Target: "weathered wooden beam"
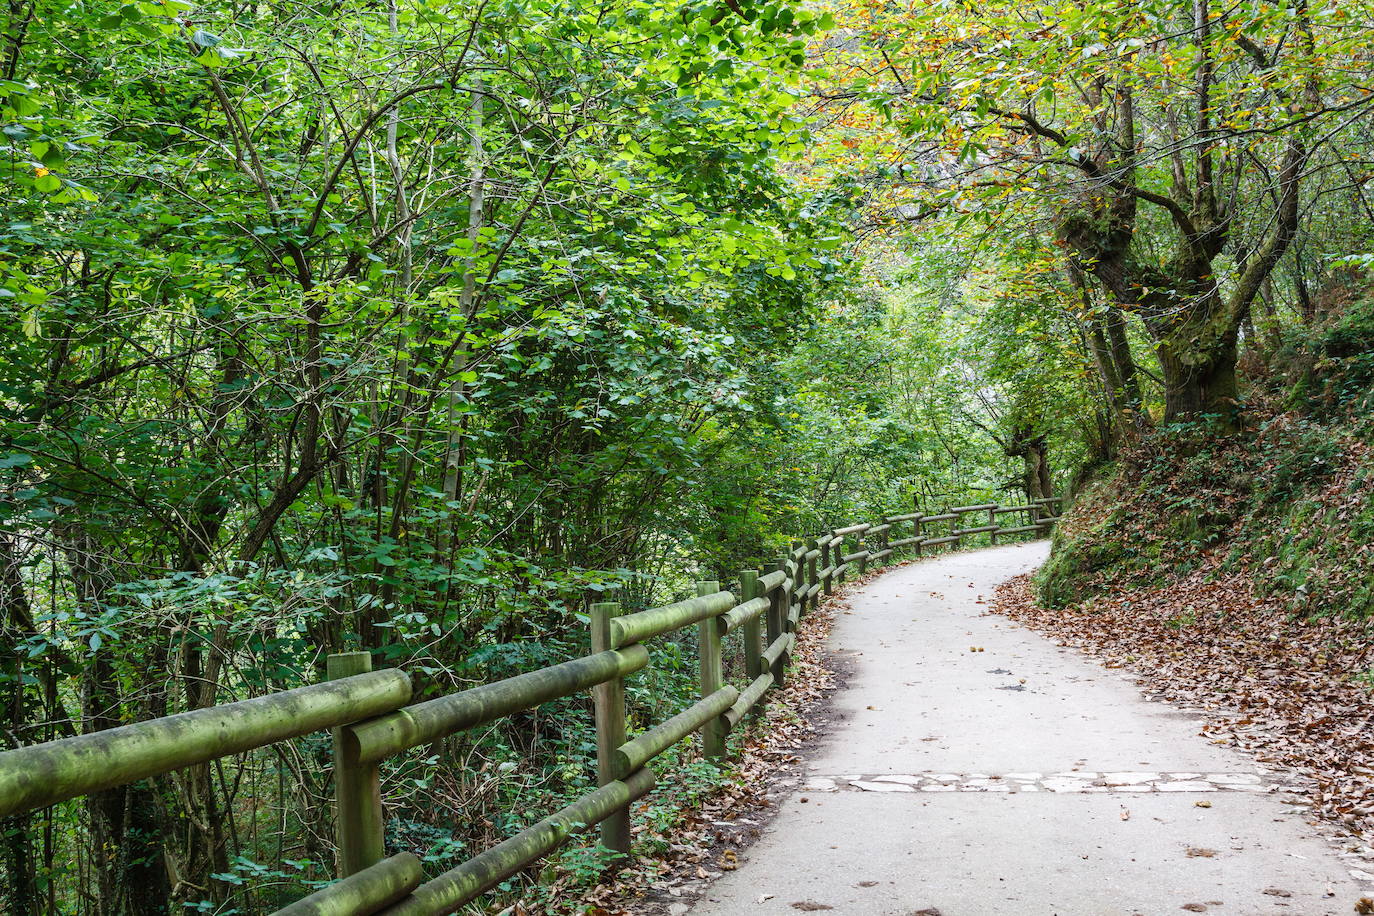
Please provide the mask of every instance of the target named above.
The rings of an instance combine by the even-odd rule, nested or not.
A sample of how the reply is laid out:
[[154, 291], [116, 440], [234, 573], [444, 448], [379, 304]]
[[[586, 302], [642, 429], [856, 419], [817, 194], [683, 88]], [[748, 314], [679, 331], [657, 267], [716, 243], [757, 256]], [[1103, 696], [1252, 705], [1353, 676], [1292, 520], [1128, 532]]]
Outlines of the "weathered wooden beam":
[[[604, 787], [612, 784], [624, 774], [619, 770], [617, 752], [626, 740], [625, 692], [623, 678], [618, 675], [593, 687], [597, 756], [598, 784]], [[628, 804], [607, 811], [601, 825], [602, 846], [627, 857], [631, 847], [631, 828]], [[620, 613], [620, 604], [612, 602], [595, 603], [590, 607], [591, 647], [594, 653], [604, 654], [613, 646], [613, 622]]]
[[[784, 579], [778, 588], [768, 593], [770, 604], [766, 617], [765, 637], [769, 648], [785, 633], [787, 610], [787, 603], [791, 601], [787, 588], [787, 581], [784, 574]], [[782, 674], [781, 665], [776, 658], [769, 659], [765, 651], [763, 661], [772, 673], [776, 683], [782, 684]], [[784, 561], [779, 560], [772, 563], [769, 575], [762, 577], [766, 580], [775, 573], [783, 573]]]
[[[699, 697], [705, 703], [722, 690], [723, 682], [723, 671], [720, 630], [717, 619], [703, 619], [698, 623]], [[728, 724], [717, 715], [709, 718], [700, 724], [703, 756], [709, 758], [724, 758]], [[715, 581], [697, 582], [698, 596], [707, 596], [720, 593], [720, 583]], [[729, 706], [727, 702], [720, 712]]]
[[360, 761], [377, 761], [402, 751], [539, 705], [550, 700], [571, 695], [613, 678], [622, 677], [646, 666], [649, 659], [648, 651], [640, 644], [606, 651], [413, 705], [384, 716], [346, 727], [358, 744]]
[[936, 546], [948, 543], [958, 542], [960, 538], [957, 534], [949, 536], [930, 539], [930, 538], [923, 540], [923, 546]]
[[715, 618], [717, 626], [721, 635], [726, 635], [751, 619], [755, 619], [767, 609], [769, 600], [765, 597], [758, 597], [744, 601], [719, 617]]
[[419, 885], [423, 878], [422, 861], [412, 853], [403, 852], [381, 861], [364, 870], [320, 890], [277, 911], [273, 916], [368, 916], [404, 898]]
[[791, 647], [795, 638], [793, 633], [783, 633], [772, 642], [763, 654], [764, 663], [769, 669], [774, 671], [775, 681], [782, 682], [777, 678], [776, 671], [780, 666], [783, 658]]
[[[764, 594], [760, 585], [757, 571], [745, 570], [740, 573], [741, 604], [730, 612], [741, 611], [741, 619], [738, 624], [743, 627], [742, 638], [744, 645], [745, 671], [747, 676], [753, 678], [762, 673], [761, 655], [763, 646], [762, 641], [763, 624], [762, 617], [771, 606], [771, 600]], [[758, 605], [759, 610], [745, 615], [742, 609]], [[730, 616], [727, 614], [719, 620], [725, 620]], [[733, 626], [727, 622], [726, 626]]]
[[618, 648], [685, 627], [728, 611], [736, 603], [734, 595], [727, 591], [719, 591], [710, 595], [700, 596], [668, 605], [618, 617], [611, 621], [612, 648]]
[[654, 774], [649, 769], [641, 769], [625, 779], [609, 783], [509, 839], [421, 885], [410, 895], [382, 912], [384, 916], [439, 916], [451, 913], [489, 889], [560, 846], [570, 835], [586, 826], [597, 824], [648, 792], [654, 784]]
[[958, 514], [993, 509], [997, 507], [997, 503], [987, 503], [981, 504], [955, 507], [948, 510], [951, 513]]
[[43, 807], [75, 797], [126, 784], [193, 765], [389, 712], [405, 704], [412, 694], [409, 676], [398, 670], [385, 670], [165, 717], [0, 753], [0, 817]]
[[856, 534], [860, 534], [867, 531], [870, 527], [870, 523], [862, 523], [841, 528], [837, 528], [832, 530], [833, 535], [842, 537], [847, 535]]
[[963, 537], [962, 536], [994, 531], [998, 528], [997, 524], [956, 529], [951, 534]]
[[747, 688], [740, 695], [725, 715], [732, 728], [736, 726], [744, 717], [763, 697], [774, 681], [773, 674], [766, 670], [755, 678]]
[[760, 588], [764, 594], [770, 593], [783, 586], [786, 581], [787, 576], [783, 570], [780, 563], [769, 564], [769, 571], [758, 580]]
[[[337, 726], [332, 731], [335, 801], [335, 820], [338, 874], [342, 877], [351, 876], [380, 862], [385, 857], [384, 822], [381, 794], [379, 764], [359, 761], [356, 743], [350, 740], [351, 734]], [[372, 653], [365, 651], [330, 654], [326, 661], [326, 673], [330, 682], [366, 673], [372, 670]]]
[[716, 720], [721, 720], [722, 726], [729, 726], [722, 718], [741, 695], [734, 686], [726, 685], [682, 712], [623, 744], [616, 751], [618, 770], [627, 774], [637, 769], [694, 731]]

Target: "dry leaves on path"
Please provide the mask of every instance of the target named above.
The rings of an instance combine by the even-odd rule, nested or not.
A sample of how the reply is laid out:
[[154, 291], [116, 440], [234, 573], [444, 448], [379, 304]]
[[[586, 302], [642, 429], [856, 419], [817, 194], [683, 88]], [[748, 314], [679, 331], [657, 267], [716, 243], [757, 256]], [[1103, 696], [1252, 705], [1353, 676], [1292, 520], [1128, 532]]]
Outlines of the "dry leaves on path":
[[1279, 600], [1259, 598], [1244, 575], [1218, 571], [1215, 561], [1171, 584], [1122, 590], [1061, 610], [1044, 609], [1034, 598], [1029, 577], [1021, 576], [999, 587], [994, 610], [1090, 654], [1111, 668], [1128, 668], [1140, 674], [1142, 687], [1158, 697], [1203, 710], [1209, 718], [1203, 732], [1217, 742], [1244, 749], [1265, 765], [1290, 773], [1322, 816], [1368, 844], [1374, 837], [1374, 694], [1358, 676], [1374, 667], [1374, 646], [1369, 623], [1327, 618], [1295, 617]]

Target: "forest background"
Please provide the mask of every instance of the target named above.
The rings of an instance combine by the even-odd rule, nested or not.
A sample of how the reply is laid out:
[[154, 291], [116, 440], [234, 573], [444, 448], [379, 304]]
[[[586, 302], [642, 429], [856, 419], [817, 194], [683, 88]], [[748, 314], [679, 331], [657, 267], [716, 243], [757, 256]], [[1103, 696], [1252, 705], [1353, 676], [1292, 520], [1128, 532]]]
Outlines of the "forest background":
[[[435, 693], [509, 676], [586, 650], [586, 604], [612, 592], [630, 609], [666, 602], [781, 552], [795, 538], [861, 517], [982, 500], [1018, 501], [1142, 471], [1141, 456], [1203, 453], [1279, 435], [1305, 458], [1289, 489], [1317, 484], [1304, 449], [1365, 442], [1373, 313], [1362, 271], [1374, 254], [1370, 182], [1374, 8], [1359, 2], [895, 3], [577, 2], [194, 5], [178, 0], [71, 5], [11, 0], [0, 14], [0, 149], [5, 206], [0, 221], [0, 684], [7, 746], [33, 743], [320, 681], [326, 654], [364, 648]], [[323, 737], [7, 820], [0, 831], [0, 909], [14, 913], [266, 913], [327, 878], [332, 856]], [[592, 781], [590, 718], [570, 699], [506, 728], [454, 739], [387, 771], [391, 846], [418, 851], [436, 869], [508, 834]], [[693, 647], [680, 644], [676, 663], [635, 683], [633, 715], [657, 722], [690, 698]], [[1048, 590], [1071, 593], [1075, 575], [1122, 559], [1116, 543], [1061, 551]], [[1189, 510], [1186, 536], [1203, 545], [1234, 519]], [[729, 777], [683, 752], [693, 787]], [[594, 881], [597, 851], [577, 849], [564, 864]], [[1305, 572], [1279, 585], [1314, 590]]]

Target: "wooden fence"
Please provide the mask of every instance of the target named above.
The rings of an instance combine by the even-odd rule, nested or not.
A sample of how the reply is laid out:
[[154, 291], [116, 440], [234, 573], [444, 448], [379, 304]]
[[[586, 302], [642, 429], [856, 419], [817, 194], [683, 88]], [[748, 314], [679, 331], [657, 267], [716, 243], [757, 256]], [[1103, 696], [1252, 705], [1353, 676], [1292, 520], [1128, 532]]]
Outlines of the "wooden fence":
[[[898, 550], [909, 549], [916, 555], [984, 533], [993, 544], [1001, 536], [1046, 531], [1057, 519], [1058, 496], [1019, 506], [986, 504], [888, 516], [878, 523], [851, 525], [794, 545], [788, 555], [762, 569], [740, 572], [738, 596], [713, 582], [698, 583], [696, 598], [626, 615], [615, 602], [591, 605], [591, 655], [413, 705], [410, 676], [398, 669], [372, 671], [369, 652], [330, 655], [324, 683], [0, 753], [0, 818], [324, 730], [332, 729], [339, 881], [283, 909], [276, 916], [435, 916], [450, 913], [555, 849], [582, 826], [600, 824], [602, 844], [624, 854], [630, 850], [630, 805], [654, 786], [649, 760], [698, 731], [706, 757], [724, 757], [727, 736], [774, 687], [782, 684], [800, 619], [853, 570], [859, 574], [889, 561]], [[587, 689], [594, 691], [599, 788], [498, 845], [425, 882], [420, 859], [407, 851], [386, 857], [380, 764], [393, 755]], [[627, 741], [623, 679], [651, 661], [645, 642], [696, 625], [701, 699], [686, 710]], [[722, 638], [735, 631], [742, 633], [745, 682], [738, 687], [724, 682]], [[998, 519], [1023, 514], [1022, 523], [1003, 527]], [[909, 536], [892, 536], [904, 524], [913, 525]]]

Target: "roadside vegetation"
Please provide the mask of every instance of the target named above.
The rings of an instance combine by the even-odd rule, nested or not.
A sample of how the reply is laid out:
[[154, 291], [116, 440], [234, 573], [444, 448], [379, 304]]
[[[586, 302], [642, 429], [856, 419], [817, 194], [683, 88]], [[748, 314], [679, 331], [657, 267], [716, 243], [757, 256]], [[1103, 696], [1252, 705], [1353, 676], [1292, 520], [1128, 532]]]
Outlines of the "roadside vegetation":
[[[1139, 590], [1232, 582], [1274, 621], [1331, 620], [1350, 686], [1374, 680], [1361, 623], [1374, 613], [1370, 463], [1374, 236], [1370, 3], [1002, 3], [576, 2], [197, 5], [181, 0], [73, 5], [10, 0], [0, 27], [0, 742], [22, 746], [320, 681], [327, 654], [362, 649], [415, 675], [420, 698], [528, 671], [587, 651], [586, 606], [611, 594], [631, 611], [690, 595], [697, 579], [729, 581], [824, 527], [901, 511], [1071, 493], [1073, 505], [1036, 587], [1043, 605], [1064, 621]], [[54, 914], [268, 913], [332, 876], [328, 737], [77, 800], [0, 823], [0, 912]], [[388, 848], [417, 852], [435, 872], [511, 835], [595, 782], [589, 700], [576, 697], [388, 764]], [[502, 888], [498, 903], [560, 912], [592, 906], [605, 855], [588, 845]], [[690, 747], [675, 758], [641, 844], [656, 854], [678, 818], [740, 776], [704, 763]], [[693, 700], [695, 644], [683, 641], [629, 687], [632, 727], [662, 720]], [[1198, 606], [1161, 609], [1160, 636], [1231, 632], [1224, 602]]]

